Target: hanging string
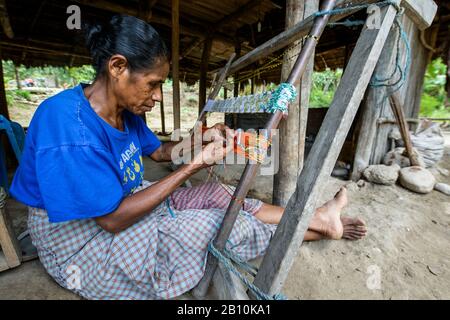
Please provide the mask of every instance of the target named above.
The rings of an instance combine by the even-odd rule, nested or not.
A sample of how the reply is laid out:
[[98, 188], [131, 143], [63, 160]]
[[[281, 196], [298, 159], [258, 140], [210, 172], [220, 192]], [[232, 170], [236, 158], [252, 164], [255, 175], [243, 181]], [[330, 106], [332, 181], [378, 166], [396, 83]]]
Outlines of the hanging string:
[[[250, 291], [254, 293], [254, 294], [258, 300], [288, 300], [285, 296], [281, 294], [270, 295], [265, 293], [256, 286], [251, 282], [243, 275], [242, 275], [232, 263], [231, 258], [227, 257], [214, 247], [213, 243], [211, 242], [208, 247], [208, 251], [219, 260], [226, 269], [231, 272], [240, 279], [242, 283], [243, 283], [248, 287]], [[227, 252], [231, 255], [233, 254], [230, 251]], [[233, 257], [237, 260], [239, 258]]]

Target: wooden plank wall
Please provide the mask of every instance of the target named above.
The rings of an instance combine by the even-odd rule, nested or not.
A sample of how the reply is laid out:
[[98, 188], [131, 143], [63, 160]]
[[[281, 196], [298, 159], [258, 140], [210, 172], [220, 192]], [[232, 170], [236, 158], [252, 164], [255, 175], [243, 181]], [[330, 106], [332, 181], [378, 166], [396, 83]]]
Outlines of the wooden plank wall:
[[[366, 94], [362, 107], [361, 129], [357, 144], [353, 167], [352, 178], [354, 181], [360, 179], [361, 173], [368, 165], [381, 163], [390, 146], [388, 136], [391, 131], [397, 125], [391, 124], [378, 124], [377, 120], [381, 118], [394, 119], [389, 102], [385, 97], [386, 88], [369, 88]], [[404, 107], [404, 112], [407, 118], [416, 118], [419, 114], [424, 78], [428, 62], [429, 51], [422, 45], [420, 38], [420, 31], [408, 16], [404, 15], [402, 21], [404, 29], [408, 36], [408, 40], [411, 46], [411, 66], [405, 83], [399, 92], [400, 100]], [[396, 50], [396, 30], [392, 29], [384, 48], [376, 69], [376, 73], [382, 78], [387, 76], [392, 72], [392, 68], [386, 68], [386, 66], [395, 66]], [[403, 43], [401, 65], [405, 65], [406, 57]]]

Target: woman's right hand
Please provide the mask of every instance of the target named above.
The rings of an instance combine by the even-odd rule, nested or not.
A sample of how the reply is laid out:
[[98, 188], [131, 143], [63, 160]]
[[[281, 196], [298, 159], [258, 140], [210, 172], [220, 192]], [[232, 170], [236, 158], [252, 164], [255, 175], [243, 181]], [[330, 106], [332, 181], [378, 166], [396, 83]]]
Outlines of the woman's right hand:
[[226, 157], [228, 153], [232, 151], [234, 147], [234, 133], [229, 128], [227, 131], [226, 137], [216, 136], [214, 140], [206, 145], [202, 147], [202, 151], [195, 155], [193, 159], [193, 164], [199, 166], [200, 168], [204, 168], [215, 165]]

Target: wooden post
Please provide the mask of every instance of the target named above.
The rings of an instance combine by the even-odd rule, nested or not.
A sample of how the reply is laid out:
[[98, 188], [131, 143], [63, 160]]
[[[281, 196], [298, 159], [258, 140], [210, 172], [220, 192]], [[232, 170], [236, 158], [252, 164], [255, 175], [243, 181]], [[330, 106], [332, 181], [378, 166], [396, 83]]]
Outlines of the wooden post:
[[174, 126], [174, 130], [181, 129], [180, 94], [179, 71], [179, 13], [179, 0], [172, 0], [172, 68], [173, 90], [173, 104]]
[[[303, 165], [303, 161], [306, 133], [307, 114], [308, 110], [309, 94], [312, 78], [314, 53], [309, 59], [307, 68], [297, 88], [299, 95], [298, 99], [289, 105], [289, 115], [287, 119], [281, 123], [279, 133], [280, 137], [279, 152], [279, 172], [274, 176], [273, 197], [273, 204], [280, 206], [285, 207], [296, 186], [297, 175]], [[286, 0], [286, 29], [288, 30], [298, 23], [318, 10], [319, 6], [319, 0], [302, 1], [292, 0]], [[297, 41], [290, 46], [291, 50], [288, 50], [285, 55], [282, 70], [281, 82], [285, 82], [290, 73], [295, 62], [290, 58], [301, 51], [301, 47]], [[293, 139], [293, 137], [298, 137], [298, 139]]]
[[[11, 221], [10, 221], [6, 206], [6, 194], [1, 187], [0, 190], [0, 242], [1, 248], [3, 252], [0, 252], [0, 271], [19, 266], [21, 264], [22, 254], [19, 243], [12, 228]], [[3, 256], [6, 263], [3, 264]]]
[[162, 134], [165, 135], [166, 133], [165, 120], [164, 103], [164, 97], [163, 88], [163, 84], [161, 84], [161, 99], [160, 106], [161, 118]]
[[369, 82], [397, 12], [393, 6], [389, 6], [380, 10], [382, 15], [380, 29], [368, 29], [364, 27], [348, 65], [310, 153], [303, 169], [297, 181], [297, 189], [289, 201], [284, 214], [271, 242], [255, 279], [254, 284], [264, 292], [273, 294], [281, 290], [287, 277], [295, 257], [296, 257], [316, 208], [317, 199], [325, 186], [330, 176], [351, 125]]
[[207, 87], [207, 76], [209, 60], [210, 55], [212, 46], [213, 39], [211, 38], [207, 38], [204, 43], [200, 68], [199, 92], [199, 114], [200, 114], [204, 107], [206, 103]]
[[[236, 72], [234, 75], [234, 88], [233, 95], [235, 98], [239, 96], [240, 86], [240, 82], [237, 81], [238, 78], [239, 80], [239, 72]], [[233, 124], [233, 129], [238, 129], [238, 115], [235, 113], [232, 114]], [[236, 42], [235, 49], [236, 56], [239, 58], [241, 54], [241, 46], [240, 42]]]
[[22, 86], [20, 80], [18, 67], [15, 65], [14, 64], [15, 73], [17, 88], [17, 89], [21, 90], [22, 88]]
[[[450, 43], [449, 46], [447, 57], [447, 67], [446, 84], [446, 91], [447, 93], [446, 106], [450, 106]], [[450, 26], [449, 28], [449, 33], [450, 31]]]
[[9, 120], [10, 120], [10, 118], [7, 103], [5, 87], [4, 80], [4, 75], [2, 59], [1, 50], [0, 52], [0, 114], [2, 115]]

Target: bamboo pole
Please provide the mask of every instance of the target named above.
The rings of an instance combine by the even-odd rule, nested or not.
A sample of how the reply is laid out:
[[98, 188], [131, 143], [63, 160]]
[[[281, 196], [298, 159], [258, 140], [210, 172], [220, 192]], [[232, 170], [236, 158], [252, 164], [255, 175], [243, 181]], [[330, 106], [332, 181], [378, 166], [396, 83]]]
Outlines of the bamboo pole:
[[[231, 232], [241, 208], [241, 202], [247, 195], [253, 181], [260, 166], [259, 164], [252, 164], [248, 163], [245, 169], [241, 179], [228, 208], [218, 234], [214, 242], [214, 246], [219, 250], [223, 250]], [[298, 58], [289, 77], [288, 76], [287, 82], [293, 85], [297, 85], [307, 66], [310, 58], [316, 47], [318, 40], [321, 36], [329, 20], [329, 16], [326, 15], [315, 19], [310, 35], [306, 41], [301, 53]], [[205, 272], [204, 276], [197, 286], [192, 292], [195, 297], [200, 298], [205, 296], [215, 272], [217, 268], [218, 261], [213, 255], [209, 253]], [[271, 118], [266, 126], [266, 130], [270, 131], [277, 128], [283, 116], [283, 112], [277, 111]], [[323, 6], [323, 10], [330, 10], [334, 8], [336, 0], [325, 0]]]

